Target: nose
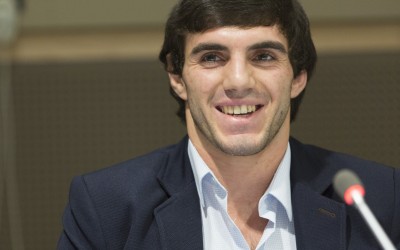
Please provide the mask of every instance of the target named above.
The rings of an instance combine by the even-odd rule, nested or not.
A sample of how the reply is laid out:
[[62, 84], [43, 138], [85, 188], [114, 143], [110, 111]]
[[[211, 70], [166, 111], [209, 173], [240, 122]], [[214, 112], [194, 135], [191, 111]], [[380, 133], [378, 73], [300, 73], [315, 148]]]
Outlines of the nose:
[[246, 62], [245, 58], [239, 57], [235, 57], [237, 58], [232, 57], [231, 59], [225, 67], [225, 75], [223, 83], [223, 86], [226, 92], [233, 93], [237, 95], [241, 95], [246, 93], [254, 87], [255, 81], [253, 76], [253, 72], [250, 65]]

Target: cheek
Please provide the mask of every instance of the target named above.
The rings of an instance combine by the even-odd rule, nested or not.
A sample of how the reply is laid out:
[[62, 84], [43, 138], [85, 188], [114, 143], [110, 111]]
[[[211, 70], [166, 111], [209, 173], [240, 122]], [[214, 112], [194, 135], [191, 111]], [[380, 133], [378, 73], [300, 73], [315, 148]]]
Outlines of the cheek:
[[203, 96], [207, 96], [207, 100], [212, 94], [215, 90], [218, 85], [218, 77], [217, 75], [210, 72], [199, 73], [197, 72], [198, 73], [187, 74], [185, 78], [186, 87], [188, 94], [188, 98], [192, 98], [196, 96], [203, 98]]
[[268, 79], [265, 84], [267, 89], [271, 96], [272, 100], [283, 100], [290, 99], [291, 92], [291, 88], [292, 80], [290, 76], [290, 72], [289, 72], [282, 74], [282, 72], [276, 72], [269, 74], [269, 76], [265, 78]]

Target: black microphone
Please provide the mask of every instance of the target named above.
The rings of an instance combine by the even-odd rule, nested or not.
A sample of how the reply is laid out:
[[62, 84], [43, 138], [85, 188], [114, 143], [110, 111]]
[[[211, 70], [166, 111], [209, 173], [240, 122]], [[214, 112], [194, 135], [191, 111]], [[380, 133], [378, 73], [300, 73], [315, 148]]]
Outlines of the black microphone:
[[364, 200], [365, 190], [361, 181], [356, 174], [352, 170], [344, 169], [337, 172], [333, 179], [333, 182], [335, 190], [340, 197], [344, 200], [346, 204], [355, 206], [361, 214], [363, 218], [373, 233], [383, 249], [388, 250], [396, 250], [395, 247], [388, 237], [375, 217]]

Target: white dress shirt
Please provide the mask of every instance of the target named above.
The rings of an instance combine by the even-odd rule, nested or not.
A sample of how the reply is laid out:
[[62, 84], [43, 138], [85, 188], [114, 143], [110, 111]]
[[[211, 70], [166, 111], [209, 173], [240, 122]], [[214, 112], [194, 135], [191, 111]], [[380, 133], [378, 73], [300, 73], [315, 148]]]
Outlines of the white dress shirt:
[[[188, 152], [199, 196], [201, 208], [203, 232], [203, 245], [205, 250], [250, 250], [249, 246], [235, 222], [229, 215], [227, 211], [227, 204], [228, 194], [225, 188], [221, 185], [212, 172], [200, 156], [189, 139], [188, 148]], [[286, 152], [272, 180], [270, 185], [262, 197], [260, 198], [258, 206], [259, 216], [268, 220], [268, 223], [258, 244], [256, 250], [270, 249], [279, 250], [296, 250], [296, 244], [292, 211], [290, 181], [290, 166], [291, 158], [289, 143]]]

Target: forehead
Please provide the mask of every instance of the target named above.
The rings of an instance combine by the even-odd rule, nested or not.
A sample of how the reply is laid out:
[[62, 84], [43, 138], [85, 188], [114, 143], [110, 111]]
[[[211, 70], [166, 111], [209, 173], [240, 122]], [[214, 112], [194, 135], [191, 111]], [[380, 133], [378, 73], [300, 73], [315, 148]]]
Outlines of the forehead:
[[195, 47], [200, 44], [205, 44], [209, 43], [216, 44], [220, 44], [226, 47], [231, 48], [237, 48], [248, 47], [254, 44], [262, 42], [269, 41], [277, 42], [282, 44], [287, 51], [288, 47], [288, 43], [286, 37], [282, 33], [277, 25], [271, 26], [260, 26], [248, 28], [236, 27], [235, 26], [221, 27], [209, 30], [199, 33], [190, 33], [186, 36], [185, 49], [185, 54], [191, 51]]

